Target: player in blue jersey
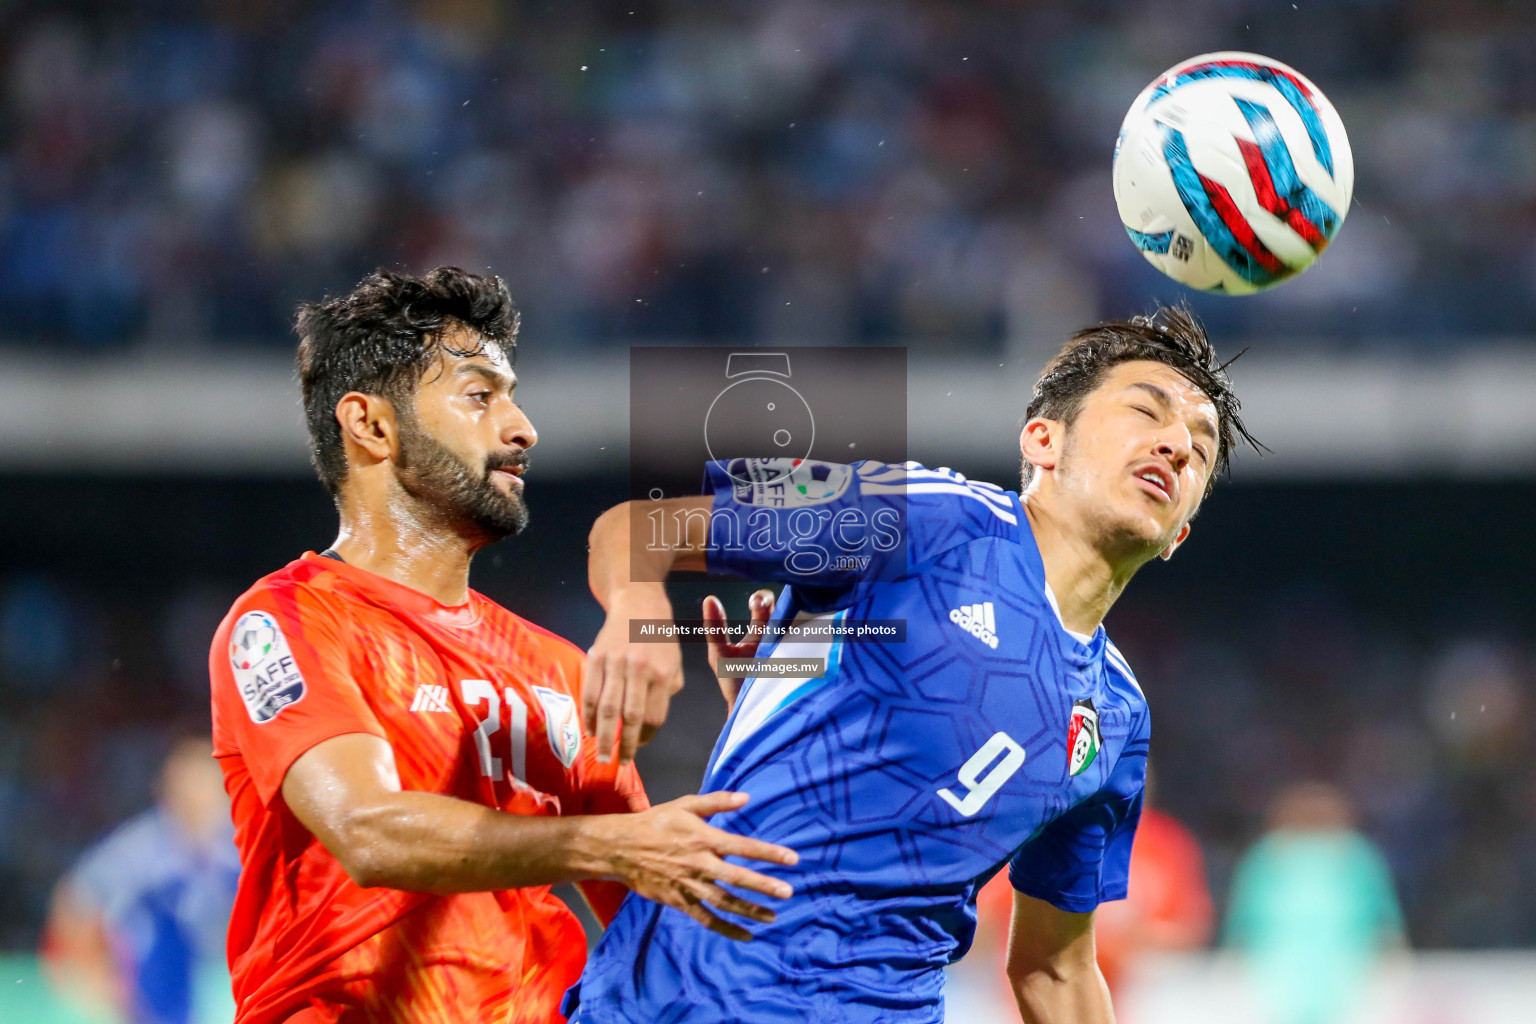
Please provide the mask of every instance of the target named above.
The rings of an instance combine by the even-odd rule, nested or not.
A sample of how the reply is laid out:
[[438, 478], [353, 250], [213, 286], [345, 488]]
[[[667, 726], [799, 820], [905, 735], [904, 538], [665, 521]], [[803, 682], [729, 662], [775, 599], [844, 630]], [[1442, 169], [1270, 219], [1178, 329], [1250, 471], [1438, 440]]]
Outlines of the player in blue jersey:
[[[601, 746], [621, 732], [623, 757], [661, 720], [682, 676], [676, 646], [630, 642], [629, 621], [672, 616], [659, 580], [671, 569], [700, 569], [784, 583], [772, 620], [800, 630], [757, 652], [771, 659], [824, 657], [826, 672], [781, 677], [764, 670], [741, 687], [707, 770], [704, 788], [747, 791], [752, 801], [713, 824], [792, 848], [801, 855], [796, 867], [771, 869], [796, 890], [745, 943], [742, 925], [714, 918], [712, 933], [641, 897], [628, 897], [566, 1004], [580, 1024], [631, 1022], [935, 1022], [943, 1020], [943, 967], [966, 953], [974, 933], [974, 894], [1005, 864], [1016, 892], [1008, 971], [1024, 1020], [1048, 1024], [1100, 1024], [1114, 1017], [1094, 955], [1092, 921], [1098, 903], [1125, 897], [1130, 847], [1141, 807], [1150, 725], [1142, 689], [1099, 623], [1137, 569], [1154, 557], [1171, 558], [1236, 440], [1249, 440], [1228, 380], [1199, 324], [1183, 310], [1163, 309], [1154, 317], [1106, 324], [1077, 333], [1037, 382], [1021, 437], [1023, 494], [912, 463], [839, 465], [767, 458], [709, 464], [710, 497], [619, 506], [592, 530], [591, 583], [609, 616], [589, 656], [584, 701]], [[850, 642], [837, 632], [892, 621], [906, 624], [898, 642]], [[674, 544], [643, 536], [657, 508], [680, 523]], [[706, 884], [695, 918], [720, 899]], [[718, 622], [724, 612], [712, 598], [705, 614]]]

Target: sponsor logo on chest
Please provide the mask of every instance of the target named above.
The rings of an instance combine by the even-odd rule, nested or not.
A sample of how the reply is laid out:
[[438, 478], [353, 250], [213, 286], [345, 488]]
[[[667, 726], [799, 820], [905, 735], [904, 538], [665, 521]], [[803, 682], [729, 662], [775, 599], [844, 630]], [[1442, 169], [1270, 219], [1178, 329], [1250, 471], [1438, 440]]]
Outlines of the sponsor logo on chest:
[[453, 710], [448, 686], [433, 684], [421, 684], [417, 689], [409, 710], [415, 712], [451, 713]]
[[996, 650], [999, 644], [993, 601], [960, 606], [949, 611], [950, 621], [990, 648]]

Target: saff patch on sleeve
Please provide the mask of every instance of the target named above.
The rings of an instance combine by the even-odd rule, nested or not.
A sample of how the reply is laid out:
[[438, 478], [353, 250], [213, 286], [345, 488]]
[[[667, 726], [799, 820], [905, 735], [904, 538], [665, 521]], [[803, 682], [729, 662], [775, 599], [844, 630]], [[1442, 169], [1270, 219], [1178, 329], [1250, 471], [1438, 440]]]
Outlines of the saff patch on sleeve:
[[733, 497], [740, 504], [767, 507], [794, 508], [818, 505], [836, 500], [846, 491], [853, 478], [853, 468], [847, 465], [804, 459], [780, 458], [737, 458], [728, 463], [727, 470], [733, 481]]
[[272, 720], [286, 707], [302, 699], [305, 693], [305, 681], [293, 659], [285, 637], [274, 616], [264, 611], [254, 610], [242, 614], [233, 628], [229, 645], [231, 665], [237, 687], [253, 722], [263, 724]]

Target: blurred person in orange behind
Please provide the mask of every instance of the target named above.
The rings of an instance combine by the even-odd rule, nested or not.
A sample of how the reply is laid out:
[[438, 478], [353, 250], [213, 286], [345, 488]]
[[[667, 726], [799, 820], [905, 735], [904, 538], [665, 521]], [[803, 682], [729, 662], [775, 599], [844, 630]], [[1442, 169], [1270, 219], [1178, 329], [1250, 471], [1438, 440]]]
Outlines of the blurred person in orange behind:
[[1193, 950], [1205, 947], [1215, 935], [1215, 912], [1199, 842], [1189, 828], [1171, 815], [1153, 806], [1153, 778], [1149, 769], [1146, 806], [1132, 851], [1128, 899], [1102, 907], [1096, 929], [1097, 960], [1111, 990], [1118, 994], [1135, 968], [1136, 959], [1144, 952]]
[[378, 271], [347, 295], [301, 309], [299, 371], [316, 469], [339, 509], [340, 531], [331, 549], [305, 555], [260, 580], [236, 601], [215, 635], [210, 655], [214, 745], [231, 799], [242, 872], [227, 942], [239, 1024], [315, 1024], [557, 1021], [560, 996], [581, 974], [587, 946], [579, 921], [548, 887], [574, 881], [605, 924], [629, 887], [734, 937], [745, 933], [708, 907], [762, 921], [774, 914], [719, 886], [783, 897], [789, 886], [723, 860], [728, 855], [793, 863], [792, 852], [710, 828], [702, 818], [746, 803], [742, 793], [706, 793], [650, 809], [634, 767], [583, 736], [577, 700], [583, 660], [580, 649], [468, 588], [473, 553], [524, 528], [524, 477], [537, 433], [513, 398], [517, 315], [502, 280], [441, 267], [421, 278]]
[[[1155, 951], [1182, 951], [1202, 948], [1210, 942], [1215, 932], [1215, 912], [1199, 842], [1191, 831], [1175, 818], [1152, 805], [1153, 777], [1149, 767], [1146, 801], [1131, 853], [1127, 899], [1102, 905], [1096, 915], [1095, 936], [1097, 963], [1117, 1000], [1141, 953]], [[1004, 962], [1013, 898], [1010, 884], [999, 874], [978, 894], [978, 923], [976, 943], [969, 957]], [[1001, 977], [1001, 971], [985, 963], [982, 972], [968, 972], [968, 977]]]

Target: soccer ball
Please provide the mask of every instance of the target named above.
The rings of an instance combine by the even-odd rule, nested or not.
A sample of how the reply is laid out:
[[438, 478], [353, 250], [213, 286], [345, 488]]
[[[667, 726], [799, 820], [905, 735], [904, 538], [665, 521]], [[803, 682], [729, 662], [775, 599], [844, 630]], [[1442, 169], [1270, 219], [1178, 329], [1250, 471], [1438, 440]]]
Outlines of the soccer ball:
[[1120, 217], [1132, 241], [1154, 266], [1182, 284], [1205, 291], [1244, 294], [1274, 286], [1309, 267], [1339, 231], [1352, 197], [1354, 166], [1345, 130], [1337, 112], [1313, 83], [1283, 63], [1250, 53], [1222, 52], [1198, 56], [1168, 69], [1138, 96], [1122, 124], [1114, 155], [1113, 188]]

